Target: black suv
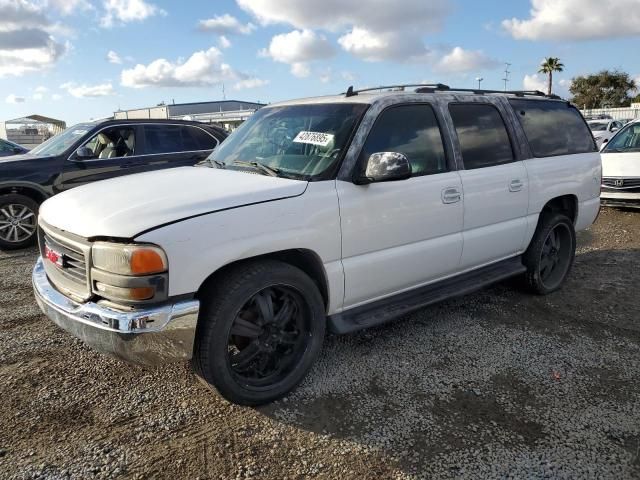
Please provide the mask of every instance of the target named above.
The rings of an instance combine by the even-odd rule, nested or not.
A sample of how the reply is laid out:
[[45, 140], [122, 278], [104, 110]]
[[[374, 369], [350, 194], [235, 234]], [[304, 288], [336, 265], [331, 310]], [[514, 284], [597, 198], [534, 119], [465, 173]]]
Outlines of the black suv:
[[119, 176], [154, 170], [193, 165], [205, 159], [217, 145], [227, 137], [226, 131], [214, 126], [195, 122], [168, 120], [109, 120], [75, 125], [25, 154], [0, 159], [0, 249], [17, 249], [35, 243], [38, 207], [45, 199], [62, 191], [87, 183]]

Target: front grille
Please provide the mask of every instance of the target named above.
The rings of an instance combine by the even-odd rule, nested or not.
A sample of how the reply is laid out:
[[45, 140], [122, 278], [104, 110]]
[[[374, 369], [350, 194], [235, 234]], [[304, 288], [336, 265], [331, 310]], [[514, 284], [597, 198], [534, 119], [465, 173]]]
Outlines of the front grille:
[[[62, 232], [49, 226], [45, 226], [41, 223], [39, 230], [39, 238], [40, 248], [44, 263], [46, 273], [52, 284], [62, 292], [77, 300], [87, 300], [91, 294], [89, 276], [89, 269], [88, 260], [90, 252], [90, 243], [83, 239]], [[46, 252], [47, 247], [61, 257], [57, 264], [47, 257]]]
[[606, 187], [618, 189], [622, 190], [629, 189], [640, 188], [640, 178], [627, 178], [603, 177], [602, 181], [602, 185]]

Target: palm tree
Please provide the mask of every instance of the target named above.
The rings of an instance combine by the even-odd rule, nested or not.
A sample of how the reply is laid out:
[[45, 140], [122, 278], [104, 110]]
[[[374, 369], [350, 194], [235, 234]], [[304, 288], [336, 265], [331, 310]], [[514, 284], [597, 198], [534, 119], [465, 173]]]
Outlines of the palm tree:
[[542, 63], [538, 72], [539, 73], [548, 74], [548, 90], [547, 94], [550, 95], [552, 94], [553, 72], [562, 72], [565, 66], [561, 63], [559, 58], [549, 57], [544, 59]]

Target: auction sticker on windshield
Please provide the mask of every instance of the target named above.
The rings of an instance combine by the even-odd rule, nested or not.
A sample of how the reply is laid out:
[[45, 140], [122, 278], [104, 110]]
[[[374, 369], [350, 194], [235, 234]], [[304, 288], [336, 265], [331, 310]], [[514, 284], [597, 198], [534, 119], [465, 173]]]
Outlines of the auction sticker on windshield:
[[300, 131], [293, 141], [293, 142], [298, 143], [305, 143], [325, 147], [334, 139], [334, 135], [326, 133], [305, 131]]

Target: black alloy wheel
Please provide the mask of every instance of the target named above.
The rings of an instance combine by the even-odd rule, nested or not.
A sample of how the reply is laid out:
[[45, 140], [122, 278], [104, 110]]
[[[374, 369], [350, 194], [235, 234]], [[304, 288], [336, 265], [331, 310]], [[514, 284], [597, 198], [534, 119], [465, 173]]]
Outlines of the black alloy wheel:
[[246, 261], [211, 279], [197, 294], [201, 304], [192, 363], [197, 374], [229, 401], [243, 405], [261, 405], [280, 398], [297, 386], [311, 368], [321, 349], [326, 327], [325, 304], [318, 287], [312, 279], [297, 267], [275, 260]]
[[228, 361], [235, 377], [248, 389], [263, 389], [282, 381], [297, 365], [309, 344], [310, 329], [308, 308], [301, 295], [294, 287], [283, 285], [275, 285], [263, 289], [251, 297], [243, 306], [236, 316], [230, 330], [228, 338]]

